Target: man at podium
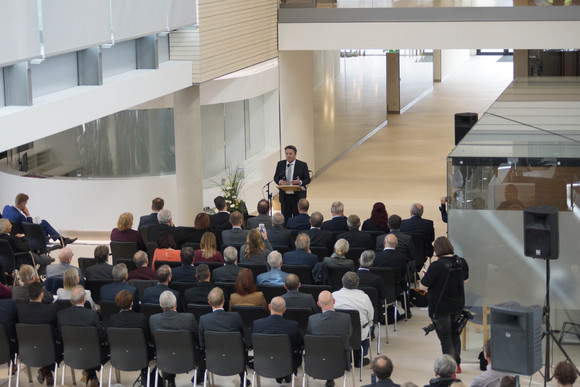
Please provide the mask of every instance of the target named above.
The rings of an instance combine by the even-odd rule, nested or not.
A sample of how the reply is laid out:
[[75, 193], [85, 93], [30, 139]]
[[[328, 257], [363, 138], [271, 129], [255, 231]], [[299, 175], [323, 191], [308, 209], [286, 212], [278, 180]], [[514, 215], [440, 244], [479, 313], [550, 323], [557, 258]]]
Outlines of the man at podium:
[[290, 185], [303, 187], [305, 190], [298, 190], [294, 191], [290, 189], [279, 189], [279, 197], [282, 213], [287, 221], [291, 217], [299, 214], [297, 204], [299, 199], [306, 198], [306, 187], [311, 181], [308, 168], [307, 163], [296, 159], [297, 149], [294, 145], [289, 145], [284, 148], [285, 152], [286, 160], [279, 161], [276, 168], [274, 178], [275, 183], [282, 186]]

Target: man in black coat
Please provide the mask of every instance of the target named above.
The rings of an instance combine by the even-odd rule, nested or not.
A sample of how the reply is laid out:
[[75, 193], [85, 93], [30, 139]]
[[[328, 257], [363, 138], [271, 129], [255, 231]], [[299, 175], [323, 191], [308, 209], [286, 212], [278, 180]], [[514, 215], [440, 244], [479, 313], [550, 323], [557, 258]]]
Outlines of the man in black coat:
[[310, 229], [310, 217], [308, 214], [309, 207], [309, 203], [307, 199], [304, 198], [299, 200], [297, 205], [298, 207], [299, 214], [288, 219], [286, 227], [291, 230], [306, 230]]
[[208, 295], [215, 285], [210, 282], [211, 277], [211, 273], [207, 264], [201, 264], [197, 266], [197, 270], [196, 277], [198, 281], [197, 286], [187, 289], [184, 294], [184, 299], [186, 305], [190, 303], [197, 304], [206, 304]]
[[406, 273], [408, 261], [406, 257], [400, 253], [396, 251], [397, 241], [396, 235], [388, 234], [385, 238], [383, 251], [375, 254], [375, 258], [373, 263], [375, 267], [391, 267], [394, 271], [395, 279], [398, 285], [397, 292], [402, 291], [401, 286], [406, 282]]
[[164, 200], [158, 197], [153, 199], [151, 209], [153, 212], [148, 215], [141, 216], [138, 227], [139, 232], [143, 226], [149, 226], [156, 225], [159, 223], [157, 218], [158, 212], [162, 210], [164, 206]]
[[87, 280], [104, 279], [112, 279], [112, 272], [113, 266], [108, 263], [109, 253], [109, 247], [106, 245], [98, 245], [94, 250], [94, 254], [95, 264], [90, 266], [86, 268], [85, 276]]
[[376, 289], [380, 299], [383, 300], [386, 298], [384, 281], [381, 276], [370, 272], [369, 268], [372, 266], [375, 259], [375, 253], [371, 250], [365, 250], [361, 255], [359, 259], [359, 268], [356, 273], [359, 278], [359, 287], [372, 287]]
[[125, 290], [129, 291], [133, 296], [132, 301], [134, 310], [139, 312], [140, 308], [137, 287], [127, 285], [128, 271], [127, 266], [123, 263], [119, 263], [113, 267], [112, 272], [113, 282], [105, 285], [100, 288], [100, 301], [115, 301], [115, 297], [120, 291]]
[[324, 220], [323, 215], [319, 212], [315, 212], [311, 214], [310, 223], [311, 226], [309, 230], [304, 231], [310, 238], [310, 246], [319, 246], [326, 247], [328, 256], [330, 256], [330, 253], [333, 251], [334, 237], [331, 231], [323, 230], [321, 229]]
[[196, 282], [196, 269], [193, 264], [194, 258], [194, 249], [191, 247], [183, 247], [180, 254], [182, 266], [172, 268], [172, 282]]
[[[414, 260], [415, 256], [415, 245], [412, 236], [404, 232], [399, 231], [402, 224], [402, 220], [400, 216], [394, 214], [388, 217], [388, 225], [391, 233], [397, 237], [397, 244], [396, 251], [397, 251], [406, 256], [408, 260]], [[375, 250], [379, 251], [383, 250], [384, 246], [384, 240], [387, 234], [382, 234], [376, 238], [376, 243]]]
[[[101, 345], [101, 358], [104, 363], [108, 354], [107, 337], [106, 332], [101, 324], [98, 313], [92, 309], [84, 308], [84, 304], [86, 300], [85, 290], [82, 285], [77, 285], [71, 290], [70, 299], [72, 306], [60, 311], [57, 315], [59, 329], [62, 333], [62, 326], [91, 326], [96, 328]], [[89, 387], [95, 387], [99, 384], [96, 373], [97, 369], [88, 369], [83, 371], [83, 379]]]
[[232, 225], [230, 224], [229, 219], [230, 214], [227, 210], [227, 205], [224, 197], [218, 196], [214, 199], [214, 203], [218, 212], [215, 214], [210, 215], [210, 228], [213, 230], [224, 230], [231, 229]]
[[433, 255], [433, 251], [434, 231], [433, 222], [434, 221], [422, 218], [423, 210], [423, 206], [419, 203], [413, 203], [410, 211], [411, 217], [402, 221], [402, 224], [400, 229], [402, 232], [413, 233], [421, 233], [423, 237], [424, 248], [423, 257], [430, 257]]
[[287, 275], [285, 280], [284, 287], [287, 291], [286, 293], [281, 296], [285, 301], [286, 307], [291, 308], [308, 308], [314, 313], [319, 312], [318, 308], [314, 299], [311, 294], [304, 293], [300, 293], [299, 289], [301, 285], [299, 278], [296, 274], [291, 273]]
[[158, 268], [156, 273], [157, 275], [158, 284], [152, 287], [146, 288], [143, 293], [143, 303], [155, 304], [159, 304], [159, 298], [162, 293], [167, 290], [171, 291], [175, 296], [178, 300], [179, 309], [181, 309], [181, 305], [179, 296], [179, 292], [169, 288], [169, 284], [171, 280], [171, 268], [167, 265], [163, 265]]
[[331, 206], [331, 210], [332, 218], [324, 222], [322, 226], [322, 230], [331, 231], [348, 231], [347, 219], [344, 215], [344, 207], [343, 203], [339, 201], [334, 201]]
[[297, 203], [299, 199], [306, 198], [307, 194], [306, 187], [311, 181], [307, 163], [296, 159], [297, 149], [292, 145], [285, 146], [285, 154], [286, 160], [280, 160], [277, 164], [273, 180], [277, 185], [296, 185], [306, 188], [302, 191], [298, 191], [291, 193], [287, 193], [281, 190], [279, 192], [279, 199], [281, 206], [281, 211], [287, 221], [291, 217], [299, 214]]
[[[265, 318], [259, 319], [254, 321], [252, 331], [254, 333], [273, 334], [285, 334], [289, 336], [293, 353], [293, 368], [295, 373], [302, 361], [301, 349], [303, 345], [303, 339], [299, 332], [299, 324], [295, 321], [285, 319], [283, 315], [286, 309], [286, 303], [282, 297], [274, 297], [270, 303], [269, 308], [271, 315]], [[284, 378], [285, 383], [291, 382], [291, 374], [283, 378], [275, 378], [280, 384]]]
[[377, 379], [375, 384], [370, 384], [362, 387], [399, 387], [399, 384], [395, 384], [390, 378], [393, 370], [393, 365], [391, 360], [387, 356], [381, 355], [374, 358], [372, 368], [373, 374], [375, 374]]
[[224, 257], [225, 266], [214, 269], [211, 275], [214, 283], [223, 282], [235, 282], [239, 273], [240, 269], [237, 265], [238, 259], [238, 253], [236, 248], [232, 246], [229, 246], [224, 249], [223, 259]]
[[294, 248], [294, 239], [292, 231], [284, 228], [285, 218], [281, 213], [275, 213], [272, 218], [272, 226], [267, 232], [269, 240], [272, 246], [282, 246], [286, 247], [291, 250], [295, 249]]
[[359, 216], [352, 214], [347, 219], [347, 224], [349, 231], [338, 235], [335, 240], [337, 240], [342, 238], [348, 241], [350, 247], [362, 247], [366, 249], [373, 249], [373, 241], [371, 235], [367, 233], [360, 231], [359, 229], [361, 222]]
[[172, 213], [168, 210], [164, 209], [158, 212], [158, 224], [156, 225], [149, 226], [147, 239], [147, 242], [156, 242], [160, 235], [165, 232], [171, 235], [175, 242], [177, 248], [180, 249], [182, 244], [185, 243], [185, 239], [181, 232], [179, 228], [175, 227], [175, 226], [172, 220]]

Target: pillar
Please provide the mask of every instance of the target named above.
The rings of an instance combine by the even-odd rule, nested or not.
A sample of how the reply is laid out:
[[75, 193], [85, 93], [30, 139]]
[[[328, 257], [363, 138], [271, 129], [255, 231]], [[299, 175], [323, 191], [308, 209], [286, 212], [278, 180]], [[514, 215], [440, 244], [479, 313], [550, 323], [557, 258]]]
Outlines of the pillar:
[[400, 113], [400, 75], [399, 54], [398, 50], [395, 52], [388, 52], [386, 57], [387, 63], [386, 67], [387, 69], [387, 113]]

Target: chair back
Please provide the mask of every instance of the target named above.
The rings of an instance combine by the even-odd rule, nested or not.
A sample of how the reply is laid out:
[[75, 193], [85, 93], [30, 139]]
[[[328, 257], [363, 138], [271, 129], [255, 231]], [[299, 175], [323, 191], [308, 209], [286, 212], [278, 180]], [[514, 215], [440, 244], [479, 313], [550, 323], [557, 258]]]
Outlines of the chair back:
[[255, 279], [256, 279], [258, 275], [264, 273], [268, 271], [268, 267], [266, 263], [253, 263], [245, 262], [243, 263], [238, 263], [238, 267], [242, 268], [246, 268], [252, 271], [254, 278]]
[[0, 263], [2, 266], [4, 273], [8, 274], [12, 276], [16, 268], [15, 256], [11, 247], [7, 240], [0, 240]]
[[300, 279], [301, 284], [313, 284], [312, 273], [312, 268], [308, 265], [289, 265], [283, 264], [281, 268], [283, 272], [296, 274]]
[[[189, 236], [196, 231], [195, 227], [187, 226], [179, 226], [177, 227], [176, 227], [182, 238], [183, 241], [188, 240]], [[183, 244], [182, 247], [185, 247]]]
[[354, 271], [358, 270], [359, 264], [359, 259], [363, 251], [368, 250], [364, 247], [350, 247], [349, 250], [346, 255], [346, 258], [352, 261], [354, 265]]
[[142, 240], [146, 243], [148, 242], [148, 236], [149, 226], [142, 226], [140, 230], [141, 236], [142, 236]]
[[97, 368], [101, 366], [101, 350], [100, 341], [98, 335], [97, 328], [93, 326], [70, 326], [62, 325], [61, 329], [64, 351], [64, 363], [69, 366], [75, 369], [86, 369]]
[[110, 244], [111, 252], [113, 259], [113, 265], [116, 265], [118, 263], [117, 259], [132, 259], [134, 254], [139, 250], [137, 242], [125, 242], [111, 241]]
[[45, 254], [48, 252], [47, 245], [47, 239], [42, 228], [40, 224], [38, 224], [27, 222], [22, 222], [22, 229], [28, 240], [29, 249], [40, 254]]
[[347, 365], [346, 353], [343, 346], [342, 339], [340, 336], [328, 336], [306, 335], [304, 338], [305, 345], [304, 368], [304, 373], [316, 379], [331, 380], [344, 376]]
[[157, 360], [157, 367], [164, 372], [172, 374], [179, 374], [188, 372], [192, 370], [196, 367], [195, 359], [194, 355], [195, 351], [195, 343], [192, 332], [186, 331], [161, 330], [155, 330], [155, 337]]
[[172, 261], [156, 260], [154, 263], [154, 270], [157, 271], [161, 266], [166, 265], [170, 266], [172, 268], [178, 267], [182, 265], [181, 261]]
[[[72, 305], [69, 299], [58, 299], [53, 303], [55, 304], [57, 313], [64, 309], [71, 307]], [[91, 305], [89, 301], [85, 301], [84, 307], [88, 309], [92, 309]]]
[[149, 260], [149, 266], [151, 266], [151, 262], [153, 261], [154, 253], [157, 248], [157, 243], [152, 241], [146, 243], [148, 260]]
[[333, 290], [337, 290], [341, 288], [342, 288], [342, 279], [345, 273], [346, 273], [351, 270], [350, 269], [349, 267], [339, 266], [333, 266], [329, 265], [328, 268], [329, 274], [331, 278], [331, 281]]
[[207, 265], [211, 273], [214, 269], [225, 266], [224, 265], [224, 263], [220, 262], [194, 262], [194, 266], [197, 266], [203, 263], [204, 263]]
[[286, 245], [272, 245], [272, 249], [273, 251], [277, 251], [281, 254], [283, 254], [286, 252], [291, 251], [291, 249]]
[[412, 237], [412, 241], [414, 245], [415, 249], [415, 253], [414, 257], [410, 257], [414, 260], [416, 268], [421, 268], [426, 260], [425, 248], [425, 244], [423, 240], [423, 235], [420, 233], [415, 233], [407, 232]]
[[101, 318], [105, 326], [108, 326], [109, 322], [111, 316], [117, 313], [119, 313], [120, 309], [119, 308], [116, 304], [115, 301], [107, 301], [101, 300], [100, 305]]
[[336, 309], [336, 312], [340, 312], [343, 313], [348, 314], [351, 320], [352, 331], [349, 342], [352, 349], [357, 349], [361, 347], [361, 330], [360, 315], [358, 310], [346, 309]]
[[238, 312], [242, 319], [244, 325], [245, 333], [245, 337], [251, 344], [252, 330], [254, 321], [263, 318], [268, 317], [270, 313], [265, 307], [259, 306], [237, 305], [233, 305], [231, 309], [232, 312]]
[[308, 323], [309, 318], [312, 314], [312, 310], [309, 308], [287, 308], [284, 314], [284, 318], [290, 320], [297, 321], [299, 325], [299, 330], [302, 336], [306, 334]]
[[86, 278], [86, 269], [91, 266], [96, 264], [96, 262], [94, 258], [80, 257], [78, 259], [78, 266], [81, 271], [82, 276]]
[[121, 328], [111, 327], [107, 329], [108, 340], [110, 349], [110, 357], [111, 365], [117, 369], [123, 371], [137, 371], [142, 369], [148, 367], [148, 359], [147, 344], [144, 333], [140, 328]]
[[18, 348], [18, 357], [22, 363], [30, 367], [43, 367], [56, 362], [55, 351], [55, 347], [53, 333], [51, 326], [47, 324], [30, 324], [16, 323], [16, 331], [19, 345]]
[[195, 319], [198, 324], [201, 316], [212, 312], [212, 307], [208, 304], [188, 304], [186, 308], [186, 312], [189, 313], [193, 313]]
[[362, 290], [369, 298], [373, 306], [374, 312], [374, 314], [373, 323], [377, 324], [380, 320], [381, 312], [381, 304], [378, 291], [375, 287], [359, 287], [358, 289]]
[[122, 259], [122, 258], [116, 260], [116, 264], [124, 263], [127, 267], [127, 269], [129, 272], [135, 270], [137, 267], [135, 263], [132, 258], [130, 259]]
[[179, 292], [180, 294], [181, 299], [183, 299], [185, 291], [188, 289], [198, 286], [198, 282], [176, 282], [172, 281], [169, 285], [170, 288]]
[[262, 292], [267, 302], [270, 303], [273, 298], [279, 296], [280, 296], [286, 293], [286, 291], [283, 285], [259, 284], [257, 286], [257, 290]]
[[389, 267], [372, 267], [368, 269], [372, 273], [380, 275], [383, 281], [385, 288], [385, 299], [387, 304], [391, 304], [395, 302], [397, 294], [396, 293], [397, 283], [395, 278], [394, 269]]
[[113, 282], [112, 278], [110, 279], [97, 279], [87, 280], [85, 284], [86, 289], [90, 290], [91, 292], [91, 296], [96, 304], [100, 304], [100, 290], [102, 286], [109, 284]]
[[313, 296], [315, 301], [317, 301], [320, 293], [323, 291], [332, 291], [332, 287], [328, 285], [315, 285], [301, 284], [299, 290], [301, 293], [305, 293], [310, 294]]
[[325, 246], [312, 246], [311, 244], [310, 249], [311, 253], [316, 255], [318, 258], [320, 262], [322, 262], [324, 258], [329, 256], [329, 252], [327, 247]]
[[240, 373], [245, 372], [246, 368], [245, 361], [245, 351], [241, 333], [239, 332], [206, 332], [204, 334], [206, 358], [206, 367], [209, 372], [222, 376], [227, 376], [236, 375]]
[[133, 279], [128, 281], [127, 280], [127, 285], [135, 287], [137, 289], [138, 295], [140, 300], [143, 300], [144, 296], [144, 291], [146, 288], [156, 286], [158, 282], [157, 280], [141, 280]]
[[56, 294], [58, 289], [63, 287], [63, 277], [52, 276], [47, 278], [46, 279], [44, 283], [45, 288], [50, 292], [54, 294]]
[[141, 303], [141, 308], [142, 312], [149, 321], [150, 316], [154, 314], [164, 313], [163, 312], [163, 310], [159, 304], [155, 304], [146, 303], [142, 304]]
[[3, 325], [0, 324], [0, 364], [9, 363], [12, 359], [10, 348], [11, 348], [10, 342], [6, 331]]
[[189, 247], [194, 248], [192, 249], [197, 250], [201, 249], [201, 246], [199, 242], [187, 242], [182, 245], [182, 248]]
[[225, 300], [224, 308], [225, 310], [229, 310], [229, 303], [230, 297], [235, 291], [235, 283], [231, 282], [218, 282], [214, 284], [223, 290], [224, 294], [224, 302]]
[[254, 370], [258, 375], [269, 378], [282, 378], [293, 373], [293, 353], [289, 336], [285, 334], [263, 334], [253, 333], [252, 339], [254, 354]]

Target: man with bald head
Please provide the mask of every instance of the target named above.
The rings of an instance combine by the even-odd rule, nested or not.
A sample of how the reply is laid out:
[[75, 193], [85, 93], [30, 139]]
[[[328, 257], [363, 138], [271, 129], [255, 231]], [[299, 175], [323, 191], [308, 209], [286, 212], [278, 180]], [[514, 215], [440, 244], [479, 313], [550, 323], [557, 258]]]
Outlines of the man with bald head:
[[396, 250], [398, 239], [394, 234], [387, 234], [384, 240], [384, 246], [383, 251], [376, 253], [373, 263], [374, 267], [389, 267], [394, 270], [394, 274], [398, 284], [401, 285], [405, 282], [405, 277], [408, 259], [405, 256]]
[[[253, 333], [272, 334], [285, 334], [289, 336], [294, 356], [293, 357], [293, 366], [294, 372], [300, 366], [302, 357], [299, 351], [303, 344], [303, 339], [300, 334], [298, 322], [285, 319], [283, 315], [286, 309], [286, 303], [282, 297], [274, 297], [269, 305], [271, 315], [267, 317], [253, 321]], [[282, 378], [277, 378], [278, 383], [282, 383], [282, 379], [287, 383], [291, 381], [291, 374], [283, 378]]]
[[434, 229], [432, 220], [424, 219], [422, 218], [423, 210], [422, 204], [418, 203], [413, 203], [410, 212], [411, 217], [402, 221], [400, 231], [408, 233], [421, 233], [423, 237], [424, 249], [422, 257], [431, 257], [433, 253]]
[[73, 268], [77, 269], [80, 279], [84, 278], [79, 268], [71, 265], [71, 262], [74, 255], [72, 251], [69, 247], [65, 247], [60, 249], [58, 255], [59, 263], [50, 265], [46, 267], [46, 277], [63, 277], [64, 274], [68, 269]]

